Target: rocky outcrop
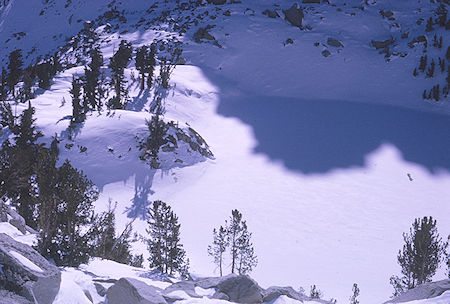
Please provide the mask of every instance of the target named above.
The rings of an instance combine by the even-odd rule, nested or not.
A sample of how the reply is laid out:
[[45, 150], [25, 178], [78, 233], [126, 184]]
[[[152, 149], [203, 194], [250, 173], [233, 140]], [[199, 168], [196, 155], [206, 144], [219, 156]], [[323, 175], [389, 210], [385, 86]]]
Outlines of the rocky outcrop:
[[141, 281], [136, 279], [130, 278], [122, 278], [107, 290], [106, 294], [107, 304], [125, 304], [123, 303], [131, 304], [168, 304], [164, 298], [161, 294], [161, 290], [153, 286], [148, 285]]
[[205, 289], [214, 288], [216, 292], [213, 298], [226, 300], [237, 303], [262, 303], [263, 299], [262, 293], [262, 289], [256, 282], [246, 275], [239, 275], [231, 274], [227, 276], [216, 278], [208, 278], [197, 281], [196, 285]]
[[263, 302], [269, 302], [283, 295], [296, 300], [303, 301], [308, 299], [308, 297], [295, 290], [291, 287], [286, 287], [272, 286], [262, 292], [263, 300]]
[[285, 18], [288, 22], [294, 26], [301, 28], [302, 28], [302, 24], [304, 16], [303, 9], [296, 4], [294, 4], [287, 10], [283, 10], [284, 15], [285, 13]]
[[33, 303], [44, 304], [51, 304], [55, 298], [59, 290], [61, 279], [60, 271], [56, 267], [52, 265], [36, 251], [27, 245], [17, 242], [6, 234], [0, 233], [0, 290], [6, 290]]
[[385, 303], [400, 303], [418, 300], [424, 299], [428, 299], [437, 297], [441, 295], [445, 292], [450, 290], [450, 279], [445, 280], [440, 281], [427, 283], [420, 285], [413, 289], [407, 291], [400, 295]]

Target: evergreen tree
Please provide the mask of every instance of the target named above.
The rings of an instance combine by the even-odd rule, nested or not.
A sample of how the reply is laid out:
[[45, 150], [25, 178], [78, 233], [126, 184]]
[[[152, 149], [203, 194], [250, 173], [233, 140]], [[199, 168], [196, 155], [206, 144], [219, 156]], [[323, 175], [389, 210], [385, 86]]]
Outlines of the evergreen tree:
[[426, 28], [426, 32], [429, 32], [433, 30], [433, 22], [432, 17], [428, 17], [430, 18], [427, 20]]
[[423, 72], [425, 71], [427, 64], [427, 55], [423, 56], [422, 55], [420, 59], [419, 70], [421, 70]]
[[360, 294], [360, 290], [356, 282], [355, 284], [354, 282], [352, 290], [353, 293], [351, 297], [350, 298], [350, 304], [358, 304], [360, 303], [358, 299], [357, 298], [359, 295]]
[[426, 76], [430, 78], [434, 77], [435, 68], [435, 64], [434, 60], [432, 60], [430, 66], [430, 67], [427, 72]]
[[22, 58], [22, 54], [20, 49], [17, 49], [10, 53], [9, 58], [8, 70], [7, 79], [6, 81], [8, 86], [14, 97], [15, 97], [15, 85], [19, 82], [22, 75], [22, 67], [23, 63]]
[[35, 77], [32, 67], [29, 67], [24, 70], [23, 75], [23, 81], [24, 85], [22, 90], [21, 93], [21, 98], [22, 102], [24, 102], [29, 100], [33, 98], [32, 86], [34, 85]]
[[214, 261], [214, 262], [219, 268], [220, 276], [224, 275], [223, 274], [223, 256], [225, 252], [228, 245], [227, 240], [227, 233], [226, 229], [222, 226], [220, 226], [218, 230], [214, 229], [213, 232], [213, 244], [208, 246], [208, 254], [213, 257]]
[[322, 292], [315, 286], [317, 285], [312, 285], [310, 291], [310, 298], [315, 299], [320, 299], [322, 296]]
[[423, 217], [425, 218], [415, 220], [409, 234], [404, 234], [403, 236], [405, 243], [402, 250], [400, 250], [397, 258], [402, 270], [403, 278], [394, 277], [396, 276], [391, 277], [391, 284], [394, 287], [395, 293], [400, 293], [405, 290], [413, 288], [421, 284], [431, 281], [432, 276], [435, 274], [445, 250], [445, 246], [437, 231], [436, 222], [432, 217]]
[[24, 110], [20, 117], [20, 121], [14, 132], [14, 145], [10, 147], [11, 159], [11, 176], [8, 180], [9, 185], [8, 190], [8, 195], [11, 199], [12, 203], [16, 206], [19, 213], [30, 227], [36, 228], [35, 211], [36, 213], [36, 196], [35, 171], [36, 163], [40, 150], [44, 146], [37, 143], [38, 139], [43, 136], [41, 132], [36, 129], [34, 115], [35, 110], [29, 102], [29, 107]]
[[146, 141], [142, 144], [140, 148], [144, 149], [144, 153], [141, 158], [144, 159], [151, 158], [151, 165], [154, 169], [159, 167], [158, 159], [158, 155], [160, 147], [165, 144], [166, 140], [164, 139], [168, 129], [168, 126], [160, 116], [156, 114], [152, 116], [151, 120], [145, 120], [149, 131], [149, 135]]
[[[55, 264], [59, 266], [71, 266], [76, 267], [82, 263], [86, 263], [90, 256], [89, 239], [90, 235], [88, 232], [84, 232], [92, 217], [93, 213], [93, 203], [98, 197], [98, 190], [92, 182], [81, 172], [71, 166], [70, 161], [66, 160], [61, 167], [56, 169], [56, 186], [52, 194], [55, 198], [57, 208], [50, 211], [53, 204], [52, 200], [48, 207], [49, 200], [42, 200], [39, 211], [46, 210], [54, 220], [53, 224], [55, 227], [48, 232], [42, 228], [38, 240], [38, 248], [41, 254], [50, 259], [54, 260]], [[40, 186], [45, 182], [41, 181]], [[40, 215], [40, 219], [44, 218]]]
[[100, 50], [97, 47], [90, 51], [91, 61], [87, 68], [85, 68], [84, 98], [86, 107], [84, 111], [87, 112], [88, 110], [88, 106], [93, 110], [97, 109], [100, 110], [101, 108], [101, 96], [99, 91], [101, 71], [100, 70], [101, 66], [103, 66], [103, 57]]
[[8, 87], [7, 78], [7, 74], [6, 70], [2, 67], [2, 70], [0, 78], [0, 101], [5, 101], [7, 98], [7, 85]]
[[78, 123], [84, 121], [84, 113], [81, 104], [81, 84], [79, 80], [74, 77], [72, 79], [72, 87], [70, 91], [70, 92], [72, 99], [72, 122], [74, 123]]
[[141, 90], [144, 90], [145, 86], [145, 71], [148, 64], [148, 47], [145, 45], [136, 50], [136, 59], [135, 57], [136, 64], [136, 68], [141, 74]]
[[46, 90], [50, 88], [51, 82], [51, 64], [48, 62], [44, 62], [39, 64], [36, 66], [36, 71], [38, 79], [38, 84], [39, 88]]
[[153, 202], [148, 212], [149, 217], [147, 233], [149, 234], [149, 238], [147, 240], [148, 249], [150, 253], [149, 261], [150, 265], [163, 273], [171, 275], [177, 272], [182, 273], [186, 272], [187, 263], [185, 259], [185, 251], [180, 243], [179, 235], [180, 224], [178, 224], [178, 217], [174, 214], [169, 205], [161, 201], [158, 200]]
[[116, 53], [111, 57], [109, 67], [112, 73], [112, 84], [114, 88], [115, 92], [115, 96], [110, 100], [109, 105], [110, 108], [119, 109], [124, 108], [124, 105], [121, 100], [127, 95], [126, 84], [124, 77], [124, 70], [131, 58], [132, 52], [132, 47], [131, 43], [127, 42], [126, 40], [122, 40]]
[[236, 209], [232, 211], [229, 223], [227, 227], [227, 242], [230, 248], [231, 262], [231, 273], [235, 273], [236, 270], [240, 274], [244, 274], [252, 270], [252, 268], [256, 266], [257, 260], [251, 243], [250, 242], [251, 234], [248, 232], [246, 222], [242, 220], [242, 214]]

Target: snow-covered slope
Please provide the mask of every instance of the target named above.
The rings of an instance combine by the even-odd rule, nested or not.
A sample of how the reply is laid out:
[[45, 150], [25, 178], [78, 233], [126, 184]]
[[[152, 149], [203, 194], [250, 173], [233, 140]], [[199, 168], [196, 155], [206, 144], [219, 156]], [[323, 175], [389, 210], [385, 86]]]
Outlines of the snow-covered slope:
[[[121, 39], [128, 39], [136, 47], [166, 37], [182, 41], [186, 65], [177, 66], [171, 78], [171, 88], [165, 102], [167, 120], [189, 125], [205, 139], [215, 157], [189, 166], [154, 170], [140, 160], [135, 136], [146, 129], [145, 120], [150, 118], [148, 110], [153, 97], [152, 92], [141, 92], [137, 81], [130, 85], [131, 106], [112, 115], [92, 113], [71, 141], [66, 137], [71, 113], [69, 92], [72, 75], [83, 73], [83, 67], [75, 67], [57, 75], [50, 89], [31, 101], [37, 110], [37, 123], [48, 139], [57, 132], [62, 138], [61, 159], [68, 158], [101, 188], [101, 196], [95, 208], [99, 211], [106, 209], [110, 198], [118, 202], [119, 230], [132, 217], [139, 216], [133, 228], [145, 236], [146, 221], [141, 219], [150, 201], [158, 199], [168, 202], [179, 216], [183, 241], [194, 273], [209, 275], [217, 272], [205, 249], [212, 240], [212, 229], [223, 224], [235, 207], [242, 212], [253, 235], [259, 265], [252, 274], [265, 288], [271, 285], [318, 286], [328, 299], [332, 297], [341, 302], [347, 301], [354, 281], [361, 287], [361, 303], [380, 303], [390, 296], [389, 276], [400, 272], [395, 257], [403, 242], [402, 233], [408, 230], [415, 217], [431, 215], [437, 219], [439, 232], [444, 236], [450, 233], [450, 158], [450, 123], [448, 98], [438, 102], [424, 102], [421, 97], [422, 91], [446, 76], [440, 73], [437, 79], [414, 78], [412, 72], [423, 52], [419, 47], [409, 48], [406, 44], [411, 38], [424, 33], [425, 23], [418, 27], [415, 19], [429, 16], [436, 5], [414, 1], [369, 1], [364, 10], [335, 0], [333, 5], [306, 5], [305, 22], [311, 29], [300, 30], [281, 18], [271, 19], [261, 13], [268, 8], [280, 13], [292, 5], [292, 1], [249, 1], [221, 6], [207, 5], [191, 10], [176, 9], [176, 3], [163, 1], [150, 10], [151, 3], [139, 1], [67, 1], [35, 2], [12, 1], [0, 11], [0, 41], [6, 45], [0, 51], [4, 64], [9, 52], [19, 47], [30, 56], [28, 60], [54, 52], [82, 28], [84, 21], [97, 20], [93, 27], [109, 22], [111, 30], [99, 31], [102, 52], [108, 59]], [[408, 31], [410, 39], [399, 38], [389, 61], [369, 44], [371, 40], [380, 41], [399, 36]], [[195, 43], [193, 37], [197, 29], [208, 25], [215, 26], [208, 31], [216, 38], [216, 42]], [[192, 23], [183, 35], [175, 32], [173, 20], [185, 20], [190, 15]], [[113, 7], [125, 17], [127, 21], [97, 19]], [[379, 10], [393, 10], [396, 22], [382, 17]], [[328, 38], [338, 39], [345, 46], [334, 47], [327, 44]], [[22, 38], [5, 42], [12, 34], [26, 32]], [[146, 245], [138, 243], [133, 250], [146, 254]], [[132, 63], [127, 70], [128, 77], [138, 74]], [[168, 18], [159, 20], [162, 11], [171, 11]], [[323, 50], [328, 50], [331, 56], [323, 57]], [[443, 278], [443, 268], [435, 278]]]

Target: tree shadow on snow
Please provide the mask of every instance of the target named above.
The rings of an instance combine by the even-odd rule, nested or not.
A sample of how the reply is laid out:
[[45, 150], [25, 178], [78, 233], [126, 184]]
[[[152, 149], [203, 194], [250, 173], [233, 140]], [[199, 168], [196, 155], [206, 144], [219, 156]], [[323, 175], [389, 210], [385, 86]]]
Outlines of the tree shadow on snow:
[[126, 109], [128, 110], [140, 112], [144, 108], [150, 97], [151, 94], [149, 89], [148, 88], [144, 90], [140, 90], [139, 94], [137, 96], [133, 97], [131, 101], [127, 104]]
[[324, 101], [320, 100], [306, 100], [282, 97], [256, 96], [237, 97], [224, 95], [220, 97], [219, 114], [235, 117], [252, 126], [258, 143], [254, 152], [264, 153], [273, 159], [282, 161], [288, 169], [310, 174], [315, 173], [324, 173], [337, 168], [361, 167], [365, 165], [365, 156], [386, 142], [397, 147], [405, 160], [421, 165], [433, 173], [442, 169], [450, 171], [450, 116], [417, 111], [391, 106], [360, 103], [335, 100]]
[[131, 206], [126, 208], [125, 212], [129, 218], [138, 218], [142, 220], [146, 220], [148, 218], [147, 213], [151, 201], [147, 198], [155, 192], [151, 188], [154, 175], [155, 175], [156, 171], [155, 169], [148, 169], [146, 170], [140, 170], [136, 172], [135, 177], [135, 193], [133, 199], [131, 200], [132, 204]]

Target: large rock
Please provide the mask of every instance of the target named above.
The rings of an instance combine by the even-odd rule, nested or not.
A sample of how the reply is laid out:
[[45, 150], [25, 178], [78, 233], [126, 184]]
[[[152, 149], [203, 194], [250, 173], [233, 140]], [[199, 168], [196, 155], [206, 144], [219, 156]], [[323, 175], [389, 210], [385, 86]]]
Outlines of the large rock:
[[338, 47], [344, 47], [344, 45], [338, 40], [330, 37], [330, 38], [327, 39], [327, 43], [329, 46]]
[[446, 279], [448, 280], [443, 280], [435, 282], [427, 283], [420, 285], [413, 289], [409, 290], [402, 294], [385, 303], [400, 303], [412, 301], [417, 300], [434, 298], [440, 296], [445, 292], [450, 290], [450, 279]]
[[376, 48], [377, 49], [381, 49], [386, 48], [393, 44], [396, 41], [393, 39], [389, 39], [387, 40], [382, 41], [378, 41], [372, 40], [371, 42], [372, 46]]
[[59, 291], [61, 279], [60, 270], [51, 264], [36, 251], [29, 246], [16, 241], [4, 233], [0, 233], [0, 289], [7, 290], [24, 298], [32, 303], [45, 304], [51, 304]]
[[202, 298], [195, 291], [196, 286], [194, 281], [180, 281], [169, 286], [163, 291], [163, 295], [166, 300], [172, 299], [171, 293], [178, 291], [182, 291], [186, 293], [189, 297], [196, 298]]
[[204, 289], [215, 288], [217, 292], [213, 297], [216, 298], [226, 299], [225, 295], [227, 296], [229, 301], [237, 303], [262, 303], [263, 299], [262, 294], [262, 288], [253, 280], [249, 277], [245, 275], [239, 275], [232, 274], [223, 277], [215, 278], [208, 278], [197, 281], [196, 285]]
[[284, 295], [290, 298], [300, 301], [308, 300], [309, 298], [301, 293], [297, 291], [296, 291], [291, 287], [286, 287], [272, 286], [262, 292], [263, 300], [264, 303], [269, 302], [277, 298], [282, 295]]
[[214, 41], [215, 39], [215, 37], [207, 31], [212, 27], [208, 26], [204, 28], [199, 28], [194, 34], [194, 41], [198, 43], [202, 42], [202, 40], [207, 40]]
[[122, 278], [107, 290], [106, 295], [107, 303], [110, 304], [167, 304], [166, 300], [165, 300], [161, 294], [161, 290], [153, 286], [148, 285], [141, 281], [136, 279], [130, 278]]
[[303, 17], [304, 17], [303, 9], [296, 4], [293, 4], [290, 9], [286, 10], [282, 10], [285, 15], [285, 19], [294, 26], [301, 28], [302, 26]]

